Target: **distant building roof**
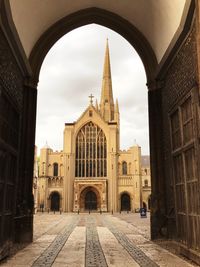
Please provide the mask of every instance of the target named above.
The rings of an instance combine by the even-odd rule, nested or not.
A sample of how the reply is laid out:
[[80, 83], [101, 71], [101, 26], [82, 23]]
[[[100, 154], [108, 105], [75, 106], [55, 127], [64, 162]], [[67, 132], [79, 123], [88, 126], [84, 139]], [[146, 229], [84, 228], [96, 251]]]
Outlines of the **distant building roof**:
[[142, 156], [141, 157], [141, 163], [142, 167], [150, 167], [150, 156], [148, 155], [144, 155]]

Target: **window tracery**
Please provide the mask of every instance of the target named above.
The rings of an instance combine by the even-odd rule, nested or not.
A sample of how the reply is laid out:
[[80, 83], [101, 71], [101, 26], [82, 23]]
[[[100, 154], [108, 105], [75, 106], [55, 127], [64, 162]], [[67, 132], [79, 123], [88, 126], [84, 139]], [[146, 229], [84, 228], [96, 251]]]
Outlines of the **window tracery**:
[[75, 177], [105, 177], [107, 174], [107, 148], [106, 137], [102, 129], [92, 122], [89, 122], [81, 128], [76, 138], [76, 154]]

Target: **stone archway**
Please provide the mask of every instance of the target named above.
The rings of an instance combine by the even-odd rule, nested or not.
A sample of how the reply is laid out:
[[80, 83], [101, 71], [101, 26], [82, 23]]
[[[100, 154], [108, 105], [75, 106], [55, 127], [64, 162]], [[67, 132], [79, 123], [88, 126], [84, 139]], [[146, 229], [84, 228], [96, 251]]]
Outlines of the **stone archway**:
[[33, 73], [32, 81], [37, 84], [39, 78], [39, 74], [41, 66], [46, 55], [53, 45], [64, 35], [72, 30], [82, 26], [94, 23], [107, 27], [118, 33], [126, 39], [134, 48], [137, 52], [141, 59], [144, 65], [145, 70], [147, 79], [147, 83], [151, 83], [154, 79], [155, 73], [157, 66], [157, 60], [155, 55], [149, 43], [142, 33], [134, 26], [124, 19], [118, 15], [112, 12], [98, 8], [94, 7], [75, 12], [63, 18], [51, 26], [39, 39], [33, 48], [29, 58], [30, 63]]
[[[147, 40], [138, 29], [115, 13], [97, 8], [90, 8], [81, 10], [65, 17], [53, 25], [39, 38], [30, 55], [29, 59], [33, 72], [31, 80], [30, 90], [27, 90], [27, 102], [32, 98], [36, 100], [36, 95], [34, 95], [34, 90], [37, 86], [40, 69], [45, 56], [57, 40], [70, 31], [78, 27], [92, 23], [96, 23], [109, 28], [115, 31], [125, 38], [136, 50], [141, 58], [146, 72], [147, 79], [147, 83], [149, 90], [148, 94], [149, 110], [149, 123], [150, 141], [151, 161], [152, 191], [151, 235], [152, 239], [160, 237], [161, 233], [160, 229], [166, 227], [170, 228], [171, 223], [167, 226], [166, 219], [163, 224], [163, 217], [167, 216], [169, 205], [174, 207], [175, 203], [171, 203], [168, 199], [167, 191], [170, 196], [174, 194], [172, 191], [166, 190], [166, 182], [164, 170], [165, 164], [163, 160], [163, 129], [167, 126], [163, 124], [163, 113], [168, 114], [164, 109], [163, 102], [164, 97], [161, 90], [164, 86], [163, 80], [166, 74], [165, 70], [168, 68], [173, 56], [176, 51], [176, 47], [167, 57], [168, 60], [163, 61], [158, 68], [157, 60], [153, 51]], [[191, 7], [191, 12], [185, 30], [176, 44], [178, 45], [183, 42], [183, 38], [189, 30], [192, 20], [193, 9]], [[35, 113], [34, 106], [32, 110], [27, 110], [26, 114], [27, 118], [32, 117], [31, 113]], [[29, 125], [29, 118], [27, 129], [34, 126]], [[167, 131], [170, 131], [168, 126]], [[156, 119], [156, 124], [154, 123]]]
[[[14, 138], [14, 142], [5, 141], [5, 147], [3, 151], [6, 155], [15, 151], [14, 155], [18, 164], [13, 181], [17, 181], [13, 191], [2, 191], [5, 195], [4, 199], [8, 198], [11, 215], [8, 219], [9, 223], [2, 224], [2, 233], [6, 229], [8, 233], [13, 232], [13, 239], [20, 241], [32, 241], [32, 212], [33, 202], [32, 195], [33, 153], [35, 130], [37, 88], [37, 84], [41, 65], [46, 54], [56, 41], [66, 33], [78, 27], [91, 23], [97, 23], [110, 28], [119, 33], [131, 43], [141, 57], [144, 64], [147, 75], [148, 84], [151, 90], [149, 93], [149, 113], [150, 139], [152, 171], [152, 193], [151, 204], [152, 208], [151, 221], [151, 237], [154, 239], [167, 232], [172, 238], [176, 238], [178, 233], [190, 249], [196, 247], [196, 240], [191, 241], [192, 234], [184, 229], [186, 224], [188, 230], [192, 231], [189, 222], [189, 217], [183, 219], [181, 213], [177, 222], [180, 230], [180, 234], [175, 228], [176, 222], [176, 216], [170, 216], [174, 211], [174, 193], [172, 172], [169, 171], [172, 163], [170, 142], [171, 142], [170, 136], [169, 113], [175, 104], [173, 101], [180, 102], [183, 95], [197, 85], [199, 72], [195, 69], [198, 62], [195, 56], [196, 49], [194, 46], [200, 29], [194, 27], [194, 34], [188, 37], [187, 34], [191, 32], [191, 24], [193, 11], [189, 12], [191, 20], [187, 21], [186, 26], [181, 37], [174, 46], [174, 49], [167, 52], [156, 73], [157, 62], [151, 48], [146, 40], [143, 36], [134, 26], [124, 19], [113, 13], [96, 8], [92, 8], [87, 10], [82, 10], [59, 21], [49, 28], [39, 40], [31, 54], [30, 61], [32, 68], [33, 76], [27, 72], [24, 59], [19, 53], [20, 48], [18, 40], [9, 32], [11, 28], [10, 25], [0, 33], [3, 50], [2, 81], [5, 81], [6, 86], [2, 85], [3, 91], [9, 90], [8, 104], [11, 108], [13, 103], [17, 102], [17, 109], [15, 113], [21, 117], [21, 125], [15, 121], [16, 129], [8, 128], [9, 134], [4, 135], [7, 137], [16, 132], [19, 138]], [[16, 198], [15, 205], [10, 202], [10, 197], [14, 191]], [[1, 24], [6, 24], [8, 17], [5, 11]], [[20, 145], [14, 150], [15, 140], [20, 140]], [[7, 210], [2, 218], [6, 222]], [[5, 173], [5, 181], [10, 177], [9, 174]], [[8, 228], [8, 225], [12, 226], [15, 225], [16, 229]], [[1, 7], [3, 6], [4, 0], [0, 0]], [[193, 225], [198, 225], [195, 220], [195, 215]], [[13, 125], [10, 119], [7, 123]], [[31, 79], [27, 83], [27, 77]], [[5, 185], [4, 188], [10, 188]], [[197, 121], [195, 126], [198, 126]]]
[[52, 192], [50, 196], [50, 207], [51, 211], [59, 211], [60, 209], [60, 195], [59, 193], [55, 191], [56, 192]]
[[87, 186], [80, 194], [80, 210], [82, 211], [86, 211], [91, 210], [96, 211], [100, 209], [101, 205], [100, 195], [96, 188], [91, 186]]
[[131, 209], [131, 199], [129, 194], [125, 192], [121, 194], [121, 211], [130, 211]]
[[97, 196], [95, 192], [91, 190], [92, 191], [88, 191], [85, 196], [85, 210], [97, 210]]

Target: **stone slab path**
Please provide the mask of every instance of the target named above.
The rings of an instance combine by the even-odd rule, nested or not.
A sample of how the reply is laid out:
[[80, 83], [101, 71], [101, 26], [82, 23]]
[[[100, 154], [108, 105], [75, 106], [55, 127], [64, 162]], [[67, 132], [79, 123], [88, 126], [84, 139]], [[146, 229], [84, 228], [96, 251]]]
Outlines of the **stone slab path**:
[[140, 219], [139, 214], [101, 214], [96, 213], [86, 214], [44, 214], [39, 213], [35, 215], [34, 226], [34, 242], [0, 264], [1, 267], [51, 267], [139, 267], [155, 267], [159, 266], [166, 267], [185, 267], [196, 266], [172, 253], [149, 240], [149, 235], [150, 229], [149, 222], [149, 218]]

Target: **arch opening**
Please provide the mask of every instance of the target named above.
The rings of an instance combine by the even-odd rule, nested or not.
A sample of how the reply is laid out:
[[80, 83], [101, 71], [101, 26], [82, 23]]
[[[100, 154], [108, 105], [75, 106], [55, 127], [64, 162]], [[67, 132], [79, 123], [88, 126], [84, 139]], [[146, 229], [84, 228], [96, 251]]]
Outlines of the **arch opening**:
[[121, 194], [121, 211], [130, 211], [131, 209], [131, 202], [130, 195], [128, 193], [125, 193]]
[[85, 210], [97, 210], [97, 197], [94, 191], [91, 190], [87, 192], [85, 196]]
[[50, 207], [51, 211], [59, 211], [60, 209], [60, 194], [57, 192], [52, 192], [50, 196]]
[[104, 26], [118, 33], [128, 41], [133, 47], [136, 50], [142, 61], [145, 69], [147, 81], [148, 85], [152, 83], [154, 79], [157, 66], [158, 65], [156, 57], [150, 45], [146, 39], [140, 31], [135, 27], [127, 21], [116, 14], [109, 11], [98, 8], [89, 8], [87, 9], [81, 10], [65, 17], [54, 24], [42, 35], [36, 43], [30, 55], [29, 59], [33, 73], [32, 82], [37, 84], [39, 77], [40, 69], [46, 55], [53, 45], [63, 36], [67, 33], [82, 26], [88, 25], [94, 23], [99, 25]]
[[100, 195], [98, 191], [95, 187], [91, 186], [89, 186], [82, 190], [82, 192], [80, 194], [80, 211], [95, 211], [100, 210], [101, 206]]

